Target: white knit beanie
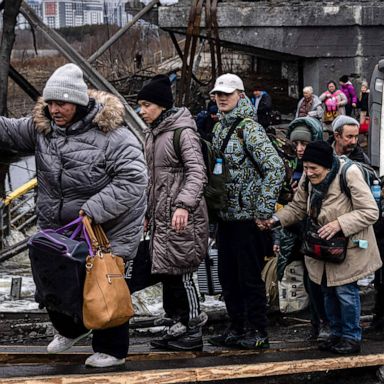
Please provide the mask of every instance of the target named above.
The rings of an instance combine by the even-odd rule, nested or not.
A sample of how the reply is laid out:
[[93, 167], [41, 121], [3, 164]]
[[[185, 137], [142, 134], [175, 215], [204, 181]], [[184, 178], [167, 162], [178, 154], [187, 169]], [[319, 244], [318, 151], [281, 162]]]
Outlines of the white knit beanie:
[[48, 80], [43, 91], [43, 97], [44, 101], [60, 101], [67, 102], [83, 106], [87, 106], [89, 101], [88, 93], [87, 92], [88, 88], [83, 78], [83, 71], [76, 65], [71, 63], [60, 67], [54, 72]]

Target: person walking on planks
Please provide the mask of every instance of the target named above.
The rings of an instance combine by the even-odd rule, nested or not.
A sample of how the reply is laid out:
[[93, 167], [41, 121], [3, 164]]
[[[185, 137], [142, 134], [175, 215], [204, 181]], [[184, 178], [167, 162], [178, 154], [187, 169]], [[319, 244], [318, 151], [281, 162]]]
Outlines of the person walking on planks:
[[[0, 117], [0, 143], [23, 152], [35, 153], [37, 167], [38, 189], [37, 208], [38, 224], [42, 229], [57, 228], [73, 220], [80, 214], [86, 214], [96, 223], [102, 225], [111, 243], [112, 254], [128, 259], [135, 257], [142, 232], [142, 228], [146, 206], [145, 192], [147, 184], [146, 166], [140, 143], [124, 124], [124, 107], [116, 97], [108, 93], [88, 90], [81, 69], [73, 64], [66, 64], [56, 70], [48, 80], [43, 91], [43, 97], [38, 100], [31, 117], [16, 119]], [[120, 326], [108, 329], [93, 331], [92, 347], [95, 353], [86, 360], [85, 365], [93, 367], [106, 367], [124, 364], [129, 345], [128, 322]], [[82, 323], [65, 314], [47, 308], [51, 322], [58, 332], [47, 348], [49, 353], [57, 353], [64, 352], [89, 333]]]

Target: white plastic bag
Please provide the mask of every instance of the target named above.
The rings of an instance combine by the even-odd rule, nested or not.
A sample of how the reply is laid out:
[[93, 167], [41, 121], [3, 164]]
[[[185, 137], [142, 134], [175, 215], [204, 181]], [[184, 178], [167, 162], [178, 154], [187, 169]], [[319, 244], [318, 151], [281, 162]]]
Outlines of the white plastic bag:
[[281, 313], [290, 313], [304, 310], [309, 304], [309, 298], [304, 285], [304, 269], [303, 262], [299, 260], [296, 260], [287, 265], [284, 272], [283, 279], [278, 283], [279, 295], [279, 305]]

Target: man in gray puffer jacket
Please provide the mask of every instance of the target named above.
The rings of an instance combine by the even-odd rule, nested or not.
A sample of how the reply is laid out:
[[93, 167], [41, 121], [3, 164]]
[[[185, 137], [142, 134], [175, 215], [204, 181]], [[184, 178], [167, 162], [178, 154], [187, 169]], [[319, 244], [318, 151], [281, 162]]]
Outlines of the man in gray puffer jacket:
[[[137, 139], [124, 125], [124, 107], [116, 97], [108, 93], [96, 91], [88, 91], [81, 69], [73, 64], [66, 64], [56, 70], [47, 82], [43, 92], [43, 97], [37, 102], [31, 117], [16, 119], [0, 117], [0, 142], [19, 151], [34, 153], [36, 158], [38, 183], [37, 213], [39, 226], [43, 229], [50, 228], [57, 228], [73, 220], [80, 214], [85, 214], [93, 219], [95, 223], [102, 225], [111, 243], [112, 253], [125, 259], [134, 258], [140, 240], [146, 205], [147, 172], [141, 146]], [[102, 367], [124, 364], [128, 348], [128, 323], [118, 327], [93, 332], [93, 348], [96, 353], [87, 359], [86, 366]], [[63, 352], [87, 334], [87, 329], [82, 324], [74, 323], [73, 319], [60, 313], [48, 311], [53, 324], [59, 333], [48, 346], [48, 352], [53, 353]]]

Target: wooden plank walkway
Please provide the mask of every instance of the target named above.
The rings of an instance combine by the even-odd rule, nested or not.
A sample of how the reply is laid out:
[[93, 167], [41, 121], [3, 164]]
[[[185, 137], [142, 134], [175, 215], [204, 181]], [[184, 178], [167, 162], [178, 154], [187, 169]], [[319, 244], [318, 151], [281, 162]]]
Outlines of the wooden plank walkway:
[[340, 356], [318, 351], [316, 345], [304, 342], [299, 342], [282, 345], [276, 342], [270, 349], [263, 352], [254, 351], [226, 350], [205, 346], [203, 352], [162, 352], [148, 351], [147, 345], [137, 345], [132, 347], [127, 359], [125, 366], [105, 369], [90, 369], [83, 366], [84, 359], [91, 353], [90, 347], [74, 347], [69, 352], [57, 355], [49, 355], [45, 353], [45, 347], [0, 346], [0, 383], [20, 383], [35, 384], [44, 382], [50, 384], [85, 383], [98, 383], [161, 384], [189, 382], [205, 382], [221, 380], [238, 380], [242, 379], [318, 372], [384, 365], [384, 350], [382, 341], [370, 341], [364, 343], [362, 353], [354, 356]]

